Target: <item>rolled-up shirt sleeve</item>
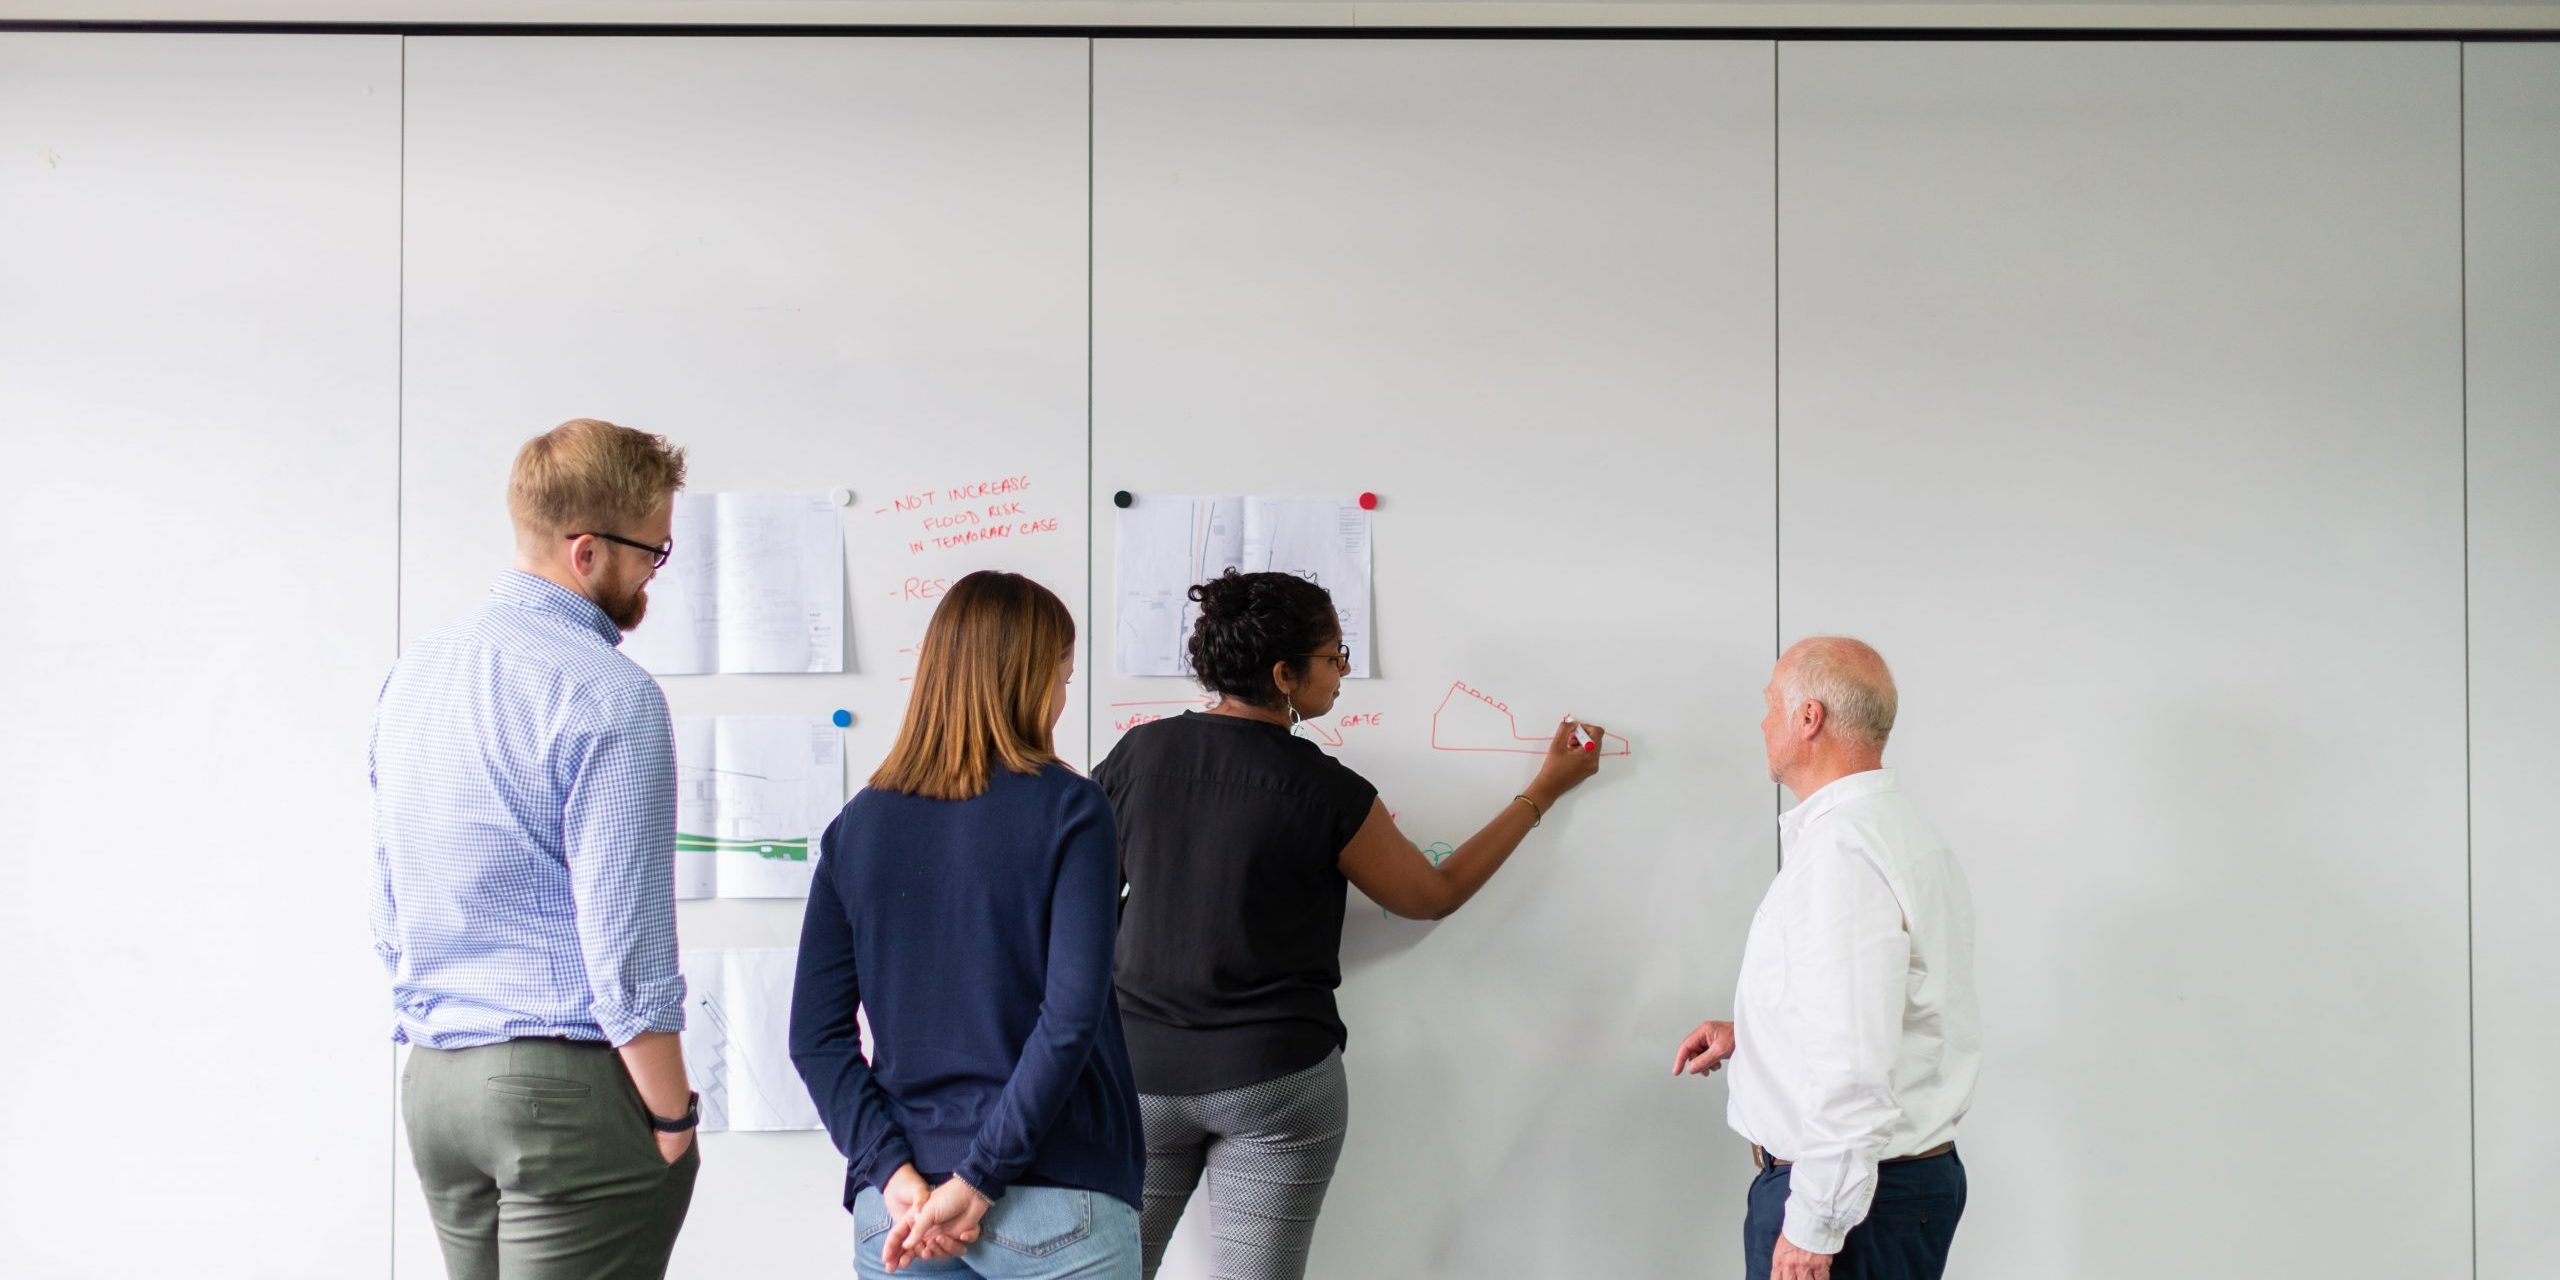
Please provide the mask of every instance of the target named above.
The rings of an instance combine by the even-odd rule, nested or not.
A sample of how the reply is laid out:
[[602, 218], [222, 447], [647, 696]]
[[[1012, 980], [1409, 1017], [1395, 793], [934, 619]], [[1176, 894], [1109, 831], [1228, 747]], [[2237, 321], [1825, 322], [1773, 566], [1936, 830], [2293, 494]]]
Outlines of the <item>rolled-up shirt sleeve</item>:
[[673, 866], [676, 789], [672, 725], [662, 694], [652, 681], [601, 695], [588, 703], [567, 743], [568, 788], [563, 817], [563, 849], [595, 1020], [611, 1043], [621, 1046], [645, 1032], [682, 1030], [685, 987], [678, 965]]
[[1786, 929], [1790, 998], [1804, 1045], [1806, 1110], [1801, 1149], [1795, 1153], [1782, 1232], [1791, 1243], [1812, 1253], [1837, 1253], [1850, 1230], [1865, 1219], [1876, 1191], [1878, 1159], [1899, 1114], [1891, 1079], [1900, 1043], [1911, 942], [1900, 904], [1880, 869], [1855, 845], [1832, 843], [1804, 850], [1803, 914]]

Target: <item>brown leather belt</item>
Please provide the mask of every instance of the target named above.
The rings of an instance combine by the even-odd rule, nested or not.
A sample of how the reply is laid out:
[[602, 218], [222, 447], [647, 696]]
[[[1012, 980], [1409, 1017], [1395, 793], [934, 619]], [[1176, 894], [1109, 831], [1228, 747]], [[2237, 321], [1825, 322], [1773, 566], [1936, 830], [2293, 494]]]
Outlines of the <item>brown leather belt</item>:
[[[1955, 1143], [1951, 1141], [1928, 1150], [1908, 1156], [1885, 1159], [1880, 1164], [1898, 1164], [1934, 1158], [1954, 1152]], [[1770, 1156], [1763, 1148], [1755, 1144], [1751, 1148], [1754, 1164], [1764, 1169], [1791, 1167], [1793, 1161]]]

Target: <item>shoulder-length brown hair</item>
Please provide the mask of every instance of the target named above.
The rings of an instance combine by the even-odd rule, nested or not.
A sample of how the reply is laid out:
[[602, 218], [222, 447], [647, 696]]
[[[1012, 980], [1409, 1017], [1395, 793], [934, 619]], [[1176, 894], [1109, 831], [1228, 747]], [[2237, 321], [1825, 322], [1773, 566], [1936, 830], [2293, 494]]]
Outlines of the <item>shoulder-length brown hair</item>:
[[1049, 715], [1062, 678], [1058, 665], [1072, 653], [1076, 634], [1071, 613], [1055, 594], [1026, 576], [981, 570], [955, 582], [935, 609], [922, 644], [910, 700], [896, 743], [870, 781], [871, 787], [935, 799], [965, 800], [986, 792], [996, 766], [1027, 775], [1056, 760]]

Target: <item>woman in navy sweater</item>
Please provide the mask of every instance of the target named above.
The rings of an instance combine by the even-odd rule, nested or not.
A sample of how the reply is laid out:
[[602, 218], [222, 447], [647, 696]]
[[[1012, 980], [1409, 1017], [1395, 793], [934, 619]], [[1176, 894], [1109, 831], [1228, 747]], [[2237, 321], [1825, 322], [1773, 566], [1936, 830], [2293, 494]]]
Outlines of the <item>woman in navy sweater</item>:
[[[1112, 979], [1120, 879], [1114, 820], [1100, 788], [1056, 760], [1052, 738], [1073, 669], [1074, 621], [1056, 595], [1021, 575], [980, 571], [956, 582], [937, 608], [923, 642], [911, 702], [891, 754], [825, 833], [804, 924], [791, 1017], [791, 1054], [848, 1165], [845, 1202], [855, 1218], [857, 1273], [870, 1278], [913, 1267], [916, 1274], [1012, 1280], [1137, 1277], [1144, 1137]], [[856, 1008], [867, 1011], [875, 1052], [863, 1057]]]

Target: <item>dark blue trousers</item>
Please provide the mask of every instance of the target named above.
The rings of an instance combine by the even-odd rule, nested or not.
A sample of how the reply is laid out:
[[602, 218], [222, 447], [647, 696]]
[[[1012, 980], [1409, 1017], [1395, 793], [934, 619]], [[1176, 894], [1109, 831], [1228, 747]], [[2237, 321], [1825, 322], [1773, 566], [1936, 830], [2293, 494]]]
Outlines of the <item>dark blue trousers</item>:
[[[1866, 1220], [1849, 1232], [1830, 1269], [1831, 1280], [1940, 1280], [1967, 1196], [1966, 1172], [1958, 1154], [1952, 1151], [1929, 1159], [1879, 1165], [1877, 1190]], [[1750, 1189], [1744, 1234], [1747, 1280], [1768, 1280], [1790, 1190], [1790, 1167], [1763, 1168]]]

